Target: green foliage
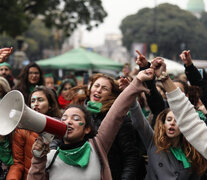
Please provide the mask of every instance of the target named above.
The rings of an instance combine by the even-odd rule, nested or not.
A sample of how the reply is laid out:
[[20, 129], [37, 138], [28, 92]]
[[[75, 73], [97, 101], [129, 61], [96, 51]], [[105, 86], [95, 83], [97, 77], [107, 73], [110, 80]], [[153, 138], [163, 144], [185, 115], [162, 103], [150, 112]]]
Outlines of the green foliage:
[[165, 57], [170, 58], [178, 57], [182, 50], [181, 48], [181, 44], [185, 43], [185, 48], [191, 50], [193, 55], [197, 58], [207, 58], [205, 48], [207, 44], [206, 42], [207, 36], [207, 31], [203, 23], [193, 15], [189, 12], [181, 9], [177, 6], [166, 3], [160, 5], [153, 9], [147, 8], [142, 9], [135, 14], [126, 17], [122, 22], [120, 28], [123, 34], [123, 44], [130, 50], [132, 44], [136, 42], [147, 43], [149, 53], [149, 47], [151, 43], [156, 42], [158, 45], [158, 54]]
[[31, 22], [38, 17], [40, 17], [46, 25], [48, 27], [55, 27], [59, 29], [63, 30], [66, 35], [70, 35], [77, 27], [80, 24], [86, 25], [88, 30], [92, 29], [94, 26], [98, 26], [101, 22], [102, 23], [107, 14], [103, 9], [101, 0], [0, 0], [0, 32], [1, 34], [5, 32], [11, 37], [15, 37], [18, 35], [22, 35], [29, 27]]
[[[39, 19], [35, 19], [37, 20], [32, 21], [27, 31], [20, 37], [28, 47], [25, 50], [26, 53], [29, 59], [33, 61], [33, 60], [42, 59], [43, 50], [48, 49], [54, 49], [54, 44], [57, 42], [54, 37], [54, 34], [51, 29], [46, 28], [43, 22], [42, 23]], [[0, 47], [14, 47], [14, 51], [18, 49], [16, 39], [14, 39], [4, 34], [0, 36]], [[64, 36], [61, 36], [59, 40], [60, 45], [63, 41]]]
[[9, 37], [4, 34], [0, 36], [0, 48], [9, 47], [14, 47], [15, 49], [16, 46], [16, 42], [13, 38]]
[[[53, 46], [56, 42], [54, 38], [54, 34], [51, 29], [45, 27], [44, 23], [42, 22], [38, 19], [35, 19], [31, 24], [29, 28], [24, 34], [24, 39], [27, 44], [28, 44], [28, 49], [27, 47], [26, 53], [30, 60], [35, 60], [40, 59], [42, 58], [42, 54], [44, 49], [54, 49], [54, 46]], [[59, 39], [60, 42], [64, 41], [62, 40], [64, 39]]]
[[204, 25], [207, 30], [207, 12], [202, 12], [200, 20]]

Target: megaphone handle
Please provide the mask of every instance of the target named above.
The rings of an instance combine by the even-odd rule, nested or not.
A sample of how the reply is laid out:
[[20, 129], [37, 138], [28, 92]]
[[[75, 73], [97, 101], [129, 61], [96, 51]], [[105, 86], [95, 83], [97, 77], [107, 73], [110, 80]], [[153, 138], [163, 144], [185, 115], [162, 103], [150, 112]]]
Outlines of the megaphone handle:
[[43, 147], [44, 148], [40, 151], [36, 150], [33, 150], [33, 155], [36, 157], [41, 158], [46, 147], [45, 143], [49, 142], [49, 143], [53, 140], [54, 136], [55, 135], [48, 133], [44, 132], [41, 134], [40, 135], [43, 139], [43, 144], [44, 142]]
[[33, 156], [40, 158], [42, 157], [43, 152], [45, 149], [45, 145], [42, 146], [44, 146], [42, 150], [41, 151], [35, 150], [33, 150]]

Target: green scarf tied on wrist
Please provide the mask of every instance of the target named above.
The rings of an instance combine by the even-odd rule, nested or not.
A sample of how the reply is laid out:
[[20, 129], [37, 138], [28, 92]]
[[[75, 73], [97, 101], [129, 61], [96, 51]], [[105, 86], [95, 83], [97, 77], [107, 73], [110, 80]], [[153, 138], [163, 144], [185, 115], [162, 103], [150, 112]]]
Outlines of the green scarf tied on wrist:
[[1, 142], [0, 143], [0, 159], [4, 164], [9, 166], [13, 164], [12, 152], [10, 144], [9, 139], [8, 137], [4, 137], [6, 138]]
[[188, 168], [192, 166], [191, 165], [188, 161], [184, 153], [181, 148], [176, 148], [170, 147], [170, 149], [173, 154], [177, 160], [182, 162], [184, 167], [184, 168]]
[[86, 141], [84, 145], [80, 147], [73, 149], [66, 150], [62, 150], [58, 147], [59, 154], [58, 155], [61, 160], [67, 164], [75, 166], [79, 166], [83, 168], [87, 166], [89, 161], [91, 149], [90, 145], [88, 141]]
[[102, 104], [103, 103], [89, 101], [87, 103], [87, 110], [88, 110], [93, 113], [97, 113], [96, 114], [101, 112]]
[[195, 111], [198, 113], [201, 120], [206, 121], [206, 118], [205, 114], [201, 111]]

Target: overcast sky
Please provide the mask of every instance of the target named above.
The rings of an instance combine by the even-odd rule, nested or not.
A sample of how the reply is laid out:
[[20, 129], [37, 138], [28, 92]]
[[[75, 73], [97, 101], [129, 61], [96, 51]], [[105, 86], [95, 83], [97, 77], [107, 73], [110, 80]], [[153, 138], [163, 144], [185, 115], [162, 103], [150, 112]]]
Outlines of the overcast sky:
[[[140, 9], [145, 8], [143, 7], [148, 7], [152, 8], [155, 7], [155, 4], [168, 3], [179, 5], [178, 6], [183, 9], [186, 9], [187, 4], [188, 0], [102, 0], [103, 6], [107, 12], [108, 14], [104, 21], [98, 28], [93, 28], [95, 29], [89, 32], [85, 31], [84, 30], [83, 37], [83, 44], [86, 46], [93, 46], [100, 45], [104, 43], [104, 36], [109, 33], [120, 33], [119, 27], [122, 20], [124, 18], [128, 15], [134, 14]], [[207, 7], [207, 0], [204, 0]]]

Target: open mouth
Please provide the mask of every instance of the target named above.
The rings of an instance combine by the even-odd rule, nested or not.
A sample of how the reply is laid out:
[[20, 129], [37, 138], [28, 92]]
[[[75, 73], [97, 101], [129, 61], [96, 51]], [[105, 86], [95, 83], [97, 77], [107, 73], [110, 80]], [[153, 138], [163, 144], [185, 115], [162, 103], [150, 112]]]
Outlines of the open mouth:
[[40, 112], [40, 109], [38, 108], [34, 108], [35, 111]]
[[175, 130], [175, 129], [171, 127], [171, 128], [168, 129], [169, 134], [174, 134]]
[[69, 134], [71, 132], [73, 131], [73, 128], [70, 127], [69, 126], [67, 130]]
[[95, 94], [93, 97], [95, 101], [100, 101], [101, 97], [101, 96]]

